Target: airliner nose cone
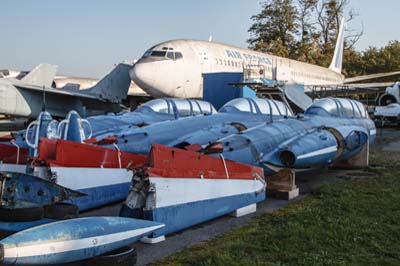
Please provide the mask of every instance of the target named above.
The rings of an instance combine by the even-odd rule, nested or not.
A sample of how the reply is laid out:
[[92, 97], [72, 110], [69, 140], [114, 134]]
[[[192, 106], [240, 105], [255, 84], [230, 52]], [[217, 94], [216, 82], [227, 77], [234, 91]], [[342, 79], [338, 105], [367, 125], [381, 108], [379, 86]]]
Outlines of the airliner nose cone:
[[130, 69], [129, 74], [132, 80], [141, 88], [149, 94], [154, 97], [163, 97], [168, 94], [165, 94], [162, 84], [156, 81], [161, 81], [165, 82], [165, 71], [161, 71], [159, 65], [155, 65], [151, 63], [137, 63]]
[[129, 74], [132, 80], [140, 86], [146, 88], [146, 87], [150, 87], [154, 81], [154, 74], [148, 66], [141, 64], [136, 64], [130, 69]]
[[146, 65], [140, 64], [135, 64], [129, 71], [129, 75], [134, 82], [139, 83], [151, 83], [149, 82], [153, 80], [152, 74], [154, 74], [155, 73], [150, 73], [149, 69]]

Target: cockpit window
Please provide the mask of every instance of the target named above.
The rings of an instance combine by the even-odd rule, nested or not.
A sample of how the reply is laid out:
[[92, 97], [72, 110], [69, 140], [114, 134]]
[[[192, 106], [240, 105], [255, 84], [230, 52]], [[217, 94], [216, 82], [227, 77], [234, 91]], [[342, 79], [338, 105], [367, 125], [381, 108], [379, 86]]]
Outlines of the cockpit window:
[[164, 99], [155, 99], [147, 102], [142, 105], [136, 109], [136, 112], [145, 113], [152, 112], [168, 114], [174, 114], [176, 110], [180, 118], [181, 117], [196, 115], [203, 114], [212, 114], [217, 112], [210, 103], [198, 100], [184, 99], [172, 99], [166, 98]]
[[154, 112], [159, 113], [163, 113], [167, 114], [171, 112], [172, 107], [169, 104], [165, 99], [156, 99], [147, 102], [139, 107], [138, 108], [135, 112], [139, 112], [143, 113], [150, 109]]
[[175, 60], [175, 56], [174, 52], [168, 52], [167, 55], [168, 58], [174, 60]]
[[369, 117], [366, 115], [366, 111], [363, 105], [359, 102], [352, 100], [348, 99], [332, 98], [326, 98], [317, 101], [310, 106], [305, 112], [305, 114], [312, 115], [338, 116], [342, 117], [355, 118], [364, 118]]
[[232, 100], [225, 104], [220, 110], [220, 112], [230, 112], [228, 113], [237, 112], [243, 112], [257, 114], [268, 115], [272, 114], [273, 115], [289, 116], [293, 116], [292, 112], [284, 103], [274, 100], [269, 99], [253, 98], [239, 98]]
[[179, 59], [183, 58], [182, 53], [180, 52], [175, 52], [175, 60], [179, 60]]
[[183, 58], [183, 56], [181, 52], [174, 51], [174, 48], [170, 47], [162, 47], [161, 49], [157, 50], [151, 49], [145, 52], [142, 58], [155, 57], [173, 60], [178, 60], [182, 58]]
[[225, 112], [229, 113], [238, 112], [251, 112], [252, 110], [251, 104], [250, 103], [247, 99], [243, 98], [238, 98], [230, 101], [220, 108], [219, 112]]
[[166, 53], [166, 51], [152, 51], [151, 55], [149, 56], [154, 57], [165, 57]]

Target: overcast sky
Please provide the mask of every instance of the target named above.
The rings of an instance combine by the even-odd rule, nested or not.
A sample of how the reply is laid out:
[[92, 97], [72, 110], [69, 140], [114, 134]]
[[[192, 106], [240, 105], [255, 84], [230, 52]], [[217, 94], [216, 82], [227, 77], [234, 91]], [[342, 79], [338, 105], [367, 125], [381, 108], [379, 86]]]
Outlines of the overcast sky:
[[[213, 35], [213, 40], [241, 47], [247, 47], [246, 41], [249, 37], [248, 29], [252, 23], [250, 17], [261, 10], [259, 0], [149, 0], [145, 1], [119, 0], [66, 0], [62, 1], [46, 0], [27, 1], [17, 0], [0, 0], [0, 68], [21, 69], [28, 70], [42, 62], [46, 62], [59, 65], [59, 73], [67, 75], [94, 77], [101, 77], [117, 63], [123, 60], [132, 60], [141, 56], [146, 49], [162, 41], [179, 38], [208, 39], [209, 35]], [[352, 6], [361, 16], [351, 27], [364, 27], [364, 35], [357, 45], [357, 49], [362, 50], [370, 46], [384, 46], [389, 40], [400, 39], [399, 23], [400, 19], [400, 0], [350, 0]]]

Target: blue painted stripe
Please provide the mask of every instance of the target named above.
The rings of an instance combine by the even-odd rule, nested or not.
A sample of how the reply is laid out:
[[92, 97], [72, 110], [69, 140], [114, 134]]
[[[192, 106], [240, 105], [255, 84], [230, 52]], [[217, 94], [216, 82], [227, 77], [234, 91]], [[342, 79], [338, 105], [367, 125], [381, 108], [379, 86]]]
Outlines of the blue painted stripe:
[[112, 203], [124, 200], [128, 195], [131, 183], [127, 182], [123, 183], [111, 185], [79, 190], [79, 191], [89, 195], [84, 197], [74, 199], [66, 202], [69, 202], [77, 205], [80, 211], [83, 211], [95, 208]]
[[265, 193], [263, 192], [256, 195], [255, 193], [251, 193], [208, 200], [201, 201], [182, 204], [149, 210], [143, 210], [144, 219], [163, 223], [167, 226], [156, 231], [152, 235], [152, 237], [156, 237], [173, 233], [203, 222], [228, 214], [240, 208], [265, 200]]

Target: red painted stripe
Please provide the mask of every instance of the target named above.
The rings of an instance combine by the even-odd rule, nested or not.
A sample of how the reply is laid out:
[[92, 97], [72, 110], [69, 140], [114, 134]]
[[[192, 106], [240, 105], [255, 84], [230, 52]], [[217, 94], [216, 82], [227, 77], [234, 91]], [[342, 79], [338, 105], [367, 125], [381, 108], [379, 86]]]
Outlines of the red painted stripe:
[[[222, 158], [217, 158], [191, 151], [168, 147], [157, 144], [153, 144], [152, 149], [149, 155], [149, 160], [147, 164], [147, 171], [150, 176], [172, 177], [185, 178], [201, 178], [201, 177], [209, 179], [226, 179], [227, 177], [223, 160]], [[229, 179], [254, 179], [256, 175], [263, 178], [265, 176], [262, 168], [226, 160], [225, 161], [226, 166], [229, 175]]]
[[146, 156], [131, 153], [123, 152], [118, 155], [119, 152], [115, 149], [106, 148], [85, 144], [63, 140], [55, 140], [41, 139], [39, 149], [39, 160], [42, 160], [51, 165], [54, 165], [68, 167], [92, 167], [96, 168], [100, 167], [107, 168], [119, 168], [119, 156], [121, 161], [121, 167], [124, 168], [130, 164], [134, 167], [142, 166], [147, 158]]
[[[17, 164], [17, 159], [18, 156], [17, 151], [18, 151], [17, 147], [1, 143], [0, 144], [0, 159], [3, 163], [16, 164]], [[20, 148], [19, 155], [19, 162], [18, 164], [26, 164], [28, 159], [28, 153], [29, 155], [28, 149], [22, 148]]]

